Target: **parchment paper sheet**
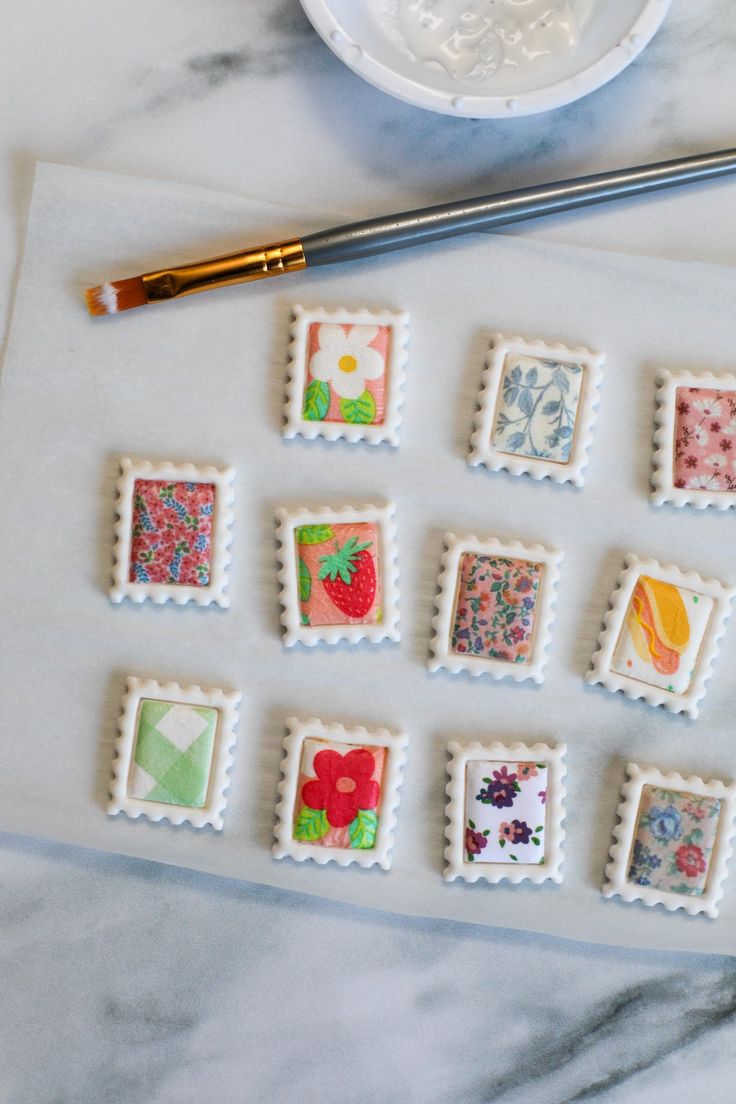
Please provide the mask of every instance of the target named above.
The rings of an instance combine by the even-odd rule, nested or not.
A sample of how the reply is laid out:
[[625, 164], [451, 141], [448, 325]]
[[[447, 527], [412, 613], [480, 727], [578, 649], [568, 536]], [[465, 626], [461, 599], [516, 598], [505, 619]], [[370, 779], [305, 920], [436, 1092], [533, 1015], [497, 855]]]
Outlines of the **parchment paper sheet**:
[[[635, 946], [736, 953], [736, 878], [733, 873], [716, 922], [601, 899], [600, 888], [626, 760], [728, 779], [736, 772], [734, 713], [736, 623], [728, 633], [698, 721], [691, 722], [582, 684], [611, 592], [628, 550], [732, 581], [734, 516], [651, 508], [648, 502], [655, 372], [659, 366], [734, 369], [736, 272], [484, 236], [140, 310], [102, 321], [86, 317], [81, 291], [92, 284], [317, 226], [319, 218], [183, 186], [41, 164], [37, 179], [0, 403], [0, 493], [2, 501], [0, 679], [0, 827], [396, 911], [542, 931], [573, 938]], [[407, 728], [411, 740], [391, 873], [273, 862], [270, 849], [284, 718], [290, 714]], [[121, 456], [236, 465], [238, 477], [231, 610], [109, 605], [117, 458]], [[569, 746], [566, 860], [562, 887], [443, 884], [445, 743], [449, 739], [566, 740]], [[400, 645], [283, 650], [280, 637], [273, 515], [277, 505], [361, 503], [393, 497], [398, 504], [403, 639]], [[443, 532], [448, 529], [561, 545], [565, 553], [546, 682], [542, 688], [428, 673], [425, 667]], [[244, 690], [225, 832], [214, 833], [107, 817], [104, 810], [120, 701], [127, 673]], [[494, 329], [603, 348], [609, 357], [586, 487], [581, 491], [466, 468], [465, 459], [488, 336]], [[282, 440], [280, 433], [290, 306], [295, 303], [408, 308], [414, 317], [400, 450]]]

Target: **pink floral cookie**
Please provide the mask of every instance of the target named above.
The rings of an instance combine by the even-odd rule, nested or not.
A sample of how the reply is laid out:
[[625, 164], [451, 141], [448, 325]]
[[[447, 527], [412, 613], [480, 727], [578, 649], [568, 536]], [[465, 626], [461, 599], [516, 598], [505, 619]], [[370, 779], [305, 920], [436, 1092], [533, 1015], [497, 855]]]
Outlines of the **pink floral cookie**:
[[215, 500], [215, 487], [212, 483], [175, 482], [158, 480], [136, 479], [133, 489], [132, 539], [129, 570], [129, 582], [158, 583], [204, 587], [209, 584], [211, 556], [211, 534]]
[[676, 411], [674, 462], [675, 487], [699, 490], [736, 491], [736, 390], [727, 391], [698, 387], [679, 387], [675, 389]]
[[408, 337], [409, 316], [405, 313], [315, 309], [310, 311], [295, 305], [291, 330], [290, 361], [284, 436], [322, 437], [332, 441], [343, 438], [351, 442], [364, 440], [371, 444], [386, 442], [397, 446]]
[[148, 599], [160, 603], [169, 600], [182, 604], [190, 600], [201, 605], [212, 603], [227, 607], [229, 599], [225, 591], [230, 558], [233, 469], [197, 468], [192, 465], [153, 464], [121, 460], [122, 473], [117, 485], [117, 514], [114, 578], [110, 597], [114, 603], [127, 598], [137, 603]]
[[382, 507], [368, 506], [360, 508], [278, 511], [278, 529], [282, 615], [285, 632], [284, 642], [288, 647], [298, 641], [308, 645], [319, 642], [334, 643], [344, 639], [352, 643], [365, 639], [375, 643], [388, 639], [398, 641], [398, 596], [394, 505]]
[[682, 909], [693, 915], [700, 913], [716, 917], [732, 845], [736, 812], [736, 784], [726, 785], [718, 780], [706, 782], [697, 777], [684, 777], [675, 773], [664, 774], [655, 768], [640, 767], [630, 763], [618, 811], [619, 823], [614, 832], [615, 842], [611, 849], [611, 861], [606, 868], [606, 880], [602, 891], [605, 897], [620, 896], [625, 902], [640, 901], [647, 905], [662, 904], [668, 910]]
[[449, 780], [446, 790], [449, 799], [446, 814], [448, 820], [445, 879], [475, 881], [481, 878], [493, 882], [503, 880], [561, 881], [564, 786], [564, 746], [514, 744], [509, 747], [499, 743], [490, 745], [449, 743]]
[[475, 536], [458, 537], [447, 533], [439, 584], [439, 591], [431, 649], [430, 670], [448, 669], [453, 674], [466, 670], [475, 675], [487, 674], [494, 678], [510, 677], [518, 682], [526, 678], [542, 683], [551, 626], [554, 595], [563, 553], [539, 545], [525, 546], [517, 542], [504, 542], [494, 539], [481, 541]]
[[725, 509], [736, 504], [736, 376], [663, 371], [658, 378], [654, 468], [652, 501], [658, 505], [669, 503], [675, 506], [693, 505], [698, 508], [712, 507]]
[[457, 653], [498, 659], [511, 663], [523, 663], [528, 660], [534, 628], [536, 604], [542, 572], [540, 564], [524, 560], [466, 552], [460, 559], [459, 580], [452, 635], [452, 649]]
[[352, 864], [389, 868], [402, 773], [406, 758], [406, 735], [382, 729], [346, 728], [338, 724], [327, 725], [315, 719], [303, 723], [290, 717], [282, 767], [283, 779], [279, 786], [280, 800], [277, 809], [276, 841], [273, 850], [276, 858], [290, 857], [299, 861], [311, 859], [320, 864], [333, 860], [342, 866]]

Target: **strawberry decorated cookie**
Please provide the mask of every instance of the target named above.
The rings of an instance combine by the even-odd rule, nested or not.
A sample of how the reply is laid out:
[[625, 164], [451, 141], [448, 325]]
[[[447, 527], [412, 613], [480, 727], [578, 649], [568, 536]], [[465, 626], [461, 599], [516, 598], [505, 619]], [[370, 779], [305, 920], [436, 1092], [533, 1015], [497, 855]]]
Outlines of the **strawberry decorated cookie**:
[[376, 624], [381, 620], [378, 532], [375, 523], [361, 522], [356, 524], [306, 525], [296, 530], [301, 621], [303, 625]]
[[278, 528], [282, 616], [285, 643], [288, 647], [297, 642], [309, 645], [318, 643], [355, 642], [366, 639], [374, 643], [386, 640], [398, 641], [398, 574], [393, 503], [383, 506], [345, 507], [338, 509], [278, 511]]

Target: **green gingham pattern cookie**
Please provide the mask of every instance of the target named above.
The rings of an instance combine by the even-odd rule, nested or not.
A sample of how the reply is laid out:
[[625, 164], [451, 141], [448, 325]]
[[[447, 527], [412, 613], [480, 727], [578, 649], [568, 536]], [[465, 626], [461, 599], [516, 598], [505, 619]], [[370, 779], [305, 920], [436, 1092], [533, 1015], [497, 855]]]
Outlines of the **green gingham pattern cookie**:
[[123, 813], [132, 818], [143, 817], [151, 821], [168, 820], [173, 826], [187, 823], [194, 828], [212, 827], [216, 831], [223, 830], [229, 780], [241, 692], [236, 690], [209, 689], [129, 676], [122, 704], [107, 811], [112, 816]]
[[144, 800], [201, 809], [206, 801], [217, 722], [217, 710], [212, 708], [170, 703], [145, 698], [140, 704], [137, 727], [135, 748], [128, 790], [130, 796]]

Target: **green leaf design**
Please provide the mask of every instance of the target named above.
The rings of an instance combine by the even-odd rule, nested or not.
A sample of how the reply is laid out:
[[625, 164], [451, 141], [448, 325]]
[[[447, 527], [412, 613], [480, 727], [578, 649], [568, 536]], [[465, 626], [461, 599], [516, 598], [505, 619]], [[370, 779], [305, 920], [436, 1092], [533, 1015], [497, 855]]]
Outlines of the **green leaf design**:
[[510, 857], [512, 861], [518, 862], [518, 858], [516, 855], [512, 854], [510, 854]]
[[306, 420], [315, 421], [321, 421], [325, 419], [330, 403], [330, 393], [328, 383], [318, 380], [313, 380], [306, 389], [303, 407], [303, 415]]
[[506, 841], [505, 838], [501, 838], [500, 840], [499, 838], [499, 847], [504, 849]]
[[358, 810], [357, 817], [349, 824], [349, 833], [352, 847], [358, 849], [369, 849], [374, 847], [378, 823], [378, 819], [374, 810]]
[[317, 577], [321, 581], [328, 577], [333, 581], [339, 576], [346, 585], [351, 585], [353, 575], [358, 570], [359, 554], [366, 549], [370, 547], [372, 542], [357, 544], [357, 537], [352, 537], [347, 540], [342, 548], [336, 539], [334, 554], [322, 555], [319, 560], [320, 566]]
[[296, 528], [296, 540], [298, 544], [307, 545], [313, 545], [326, 542], [334, 537], [334, 531], [330, 525], [306, 525]]
[[535, 833], [539, 833], [543, 831], [543, 825], [540, 825], [534, 829]]
[[299, 600], [306, 603], [310, 598], [312, 587], [312, 578], [308, 566], [300, 556], [298, 563], [298, 578]]
[[325, 810], [314, 810], [306, 806], [302, 806], [293, 828], [294, 839], [305, 841], [314, 841], [320, 839], [328, 832], [329, 828]]
[[532, 843], [539, 847], [540, 844], [540, 840], [536, 836], [532, 836], [531, 839]]
[[473, 830], [475, 830], [476, 826], [474, 822], [473, 821], [469, 819], [468, 822], [469, 827]]
[[306, 613], [302, 612], [300, 617], [300, 621], [301, 625], [306, 626], [311, 625], [309, 617]]
[[342, 399], [340, 403], [340, 412], [347, 423], [368, 424], [374, 421], [376, 414], [376, 404], [373, 395], [365, 390], [356, 400]]

